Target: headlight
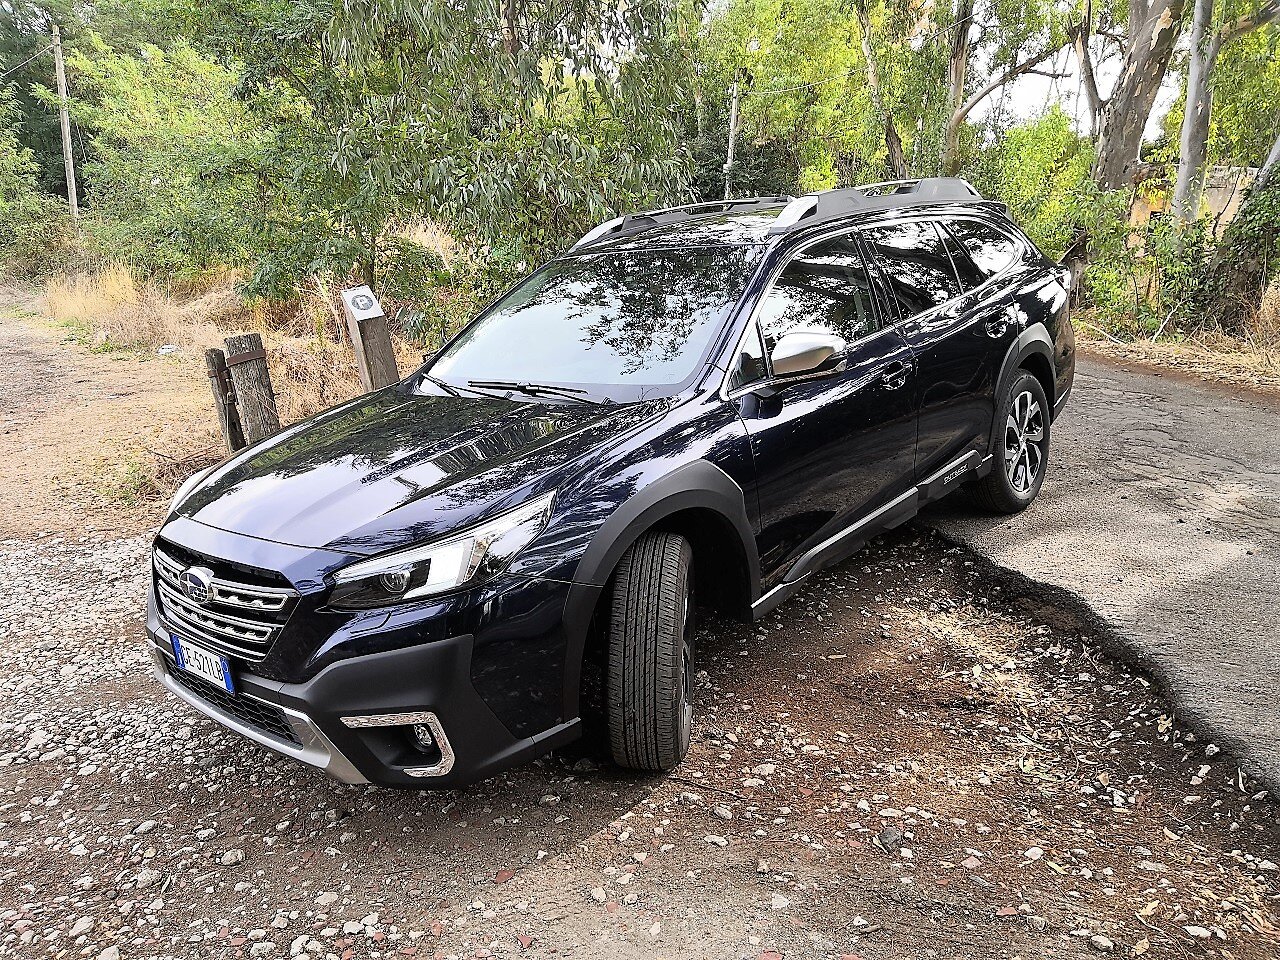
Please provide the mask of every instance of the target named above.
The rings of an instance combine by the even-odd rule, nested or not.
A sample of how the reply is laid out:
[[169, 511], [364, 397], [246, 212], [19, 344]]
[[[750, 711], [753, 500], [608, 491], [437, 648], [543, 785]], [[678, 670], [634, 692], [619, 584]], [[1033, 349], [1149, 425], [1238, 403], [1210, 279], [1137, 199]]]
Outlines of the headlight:
[[180, 504], [194, 489], [198, 484], [214, 470], [217, 465], [216, 464], [190, 476], [180, 484], [171, 499], [166, 515], [171, 515]]
[[435, 543], [359, 562], [336, 572], [329, 605], [340, 608], [370, 608], [446, 592], [482, 582], [498, 573], [543, 530], [550, 512], [555, 492], [550, 492], [478, 526]]

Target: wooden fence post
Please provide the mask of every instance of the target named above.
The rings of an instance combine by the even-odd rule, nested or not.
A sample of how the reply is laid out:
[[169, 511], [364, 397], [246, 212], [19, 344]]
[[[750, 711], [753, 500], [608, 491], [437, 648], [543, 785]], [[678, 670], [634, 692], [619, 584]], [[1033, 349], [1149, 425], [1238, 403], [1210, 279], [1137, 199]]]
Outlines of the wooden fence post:
[[222, 349], [212, 348], [205, 351], [205, 358], [221, 430], [229, 453], [233, 453], [245, 445], [244, 435], [235, 403], [225, 354]]
[[279, 431], [280, 423], [261, 336], [257, 332], [226, 337], [226, 364], [229, 369], [245, 441], [253, 443]]
[[388, 324], [382, 308], [368, 286], [359, 286], [342, 291], [342, 298], [348, 326], [355, 352], [360, 379], [366, 391], [372, 391], [399, 381], [398, 370]]

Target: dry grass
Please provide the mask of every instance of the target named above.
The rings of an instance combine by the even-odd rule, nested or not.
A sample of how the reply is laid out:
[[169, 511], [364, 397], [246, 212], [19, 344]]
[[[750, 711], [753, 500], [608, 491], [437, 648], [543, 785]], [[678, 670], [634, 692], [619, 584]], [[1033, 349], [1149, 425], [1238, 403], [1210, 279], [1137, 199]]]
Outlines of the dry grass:
[[[336, 297], [321, 283], [297, 304], [246, 303], [236, 290], [233, 273], [198, 287], [175, 291], [138, 281], [123, 267], [108, 267], [52, 280], [46, 285], [44, 310], [83, 344], [94, 351], [121, 350], [149, 354], [171, 354], [179, 362], [201, 362], [204, 349], [221, 346], [231, 333], [253, 331], [262, 335], [284, 423], [296, 421], [358, 394], [360, 387], [353, 355], [335, 305]], [[397, 343], [403, 361], [414, 356], [408, 345]]]
[[138, 283], [127, 270], [119, 267], [107, 267], [94, 271], [56, 278], [48, 282], [45, 293], [45, 305], [50, 317], [65, 326], [89, 348], [100, 351], [123, 350], [154, 352], [167, 345], [199, 351], [218, 342], [221, 328], [234, 324], [244, 312], [242, 302], [229, 282], [181, 300], [152, 285]]
[[[186, 373], [203, 386], [204, 350], [219, 346], [232, 333], [252, 331], [262, 335], [282, 423], [291, 424], [361, 393], [354, 355], [342, 324], [336, 293], [319, 282], [294, 304], [248, 303], [238, 294], [234, 274], [194, 287], [167, 289], [137, 280], [124, 268], [109, 267], [49, 281], [41, 304], [34, 304], [85, 347], [96, 352], [122, 351], [183, 366]], [[93, 468], [98, 495], [126, 507], [142, 506], [166, 498], [183, 478], [224, 456], [210, 395], [207, 421], [164, 432], [145, 445], [118, 452]], [[407, 343], [395, 341], [402, 372], [414, 368], [421, 358]]]

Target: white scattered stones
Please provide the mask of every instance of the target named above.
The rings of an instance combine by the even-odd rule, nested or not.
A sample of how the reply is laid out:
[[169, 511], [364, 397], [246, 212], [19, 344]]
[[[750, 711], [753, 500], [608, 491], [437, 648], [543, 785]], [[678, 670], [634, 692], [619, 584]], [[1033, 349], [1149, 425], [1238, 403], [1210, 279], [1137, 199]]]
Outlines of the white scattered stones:
[[239, 863], [243, 861], [245, 855], [243, 850], [239, 848], [231, 848], [224, 852], [218, 860], [223, 865], [231, 865]]
[[95, 918], [91, 916], [82, 916], [73, 924], [68, 933], [68, 937], [73, 940], [89, 932], [95, 925]]

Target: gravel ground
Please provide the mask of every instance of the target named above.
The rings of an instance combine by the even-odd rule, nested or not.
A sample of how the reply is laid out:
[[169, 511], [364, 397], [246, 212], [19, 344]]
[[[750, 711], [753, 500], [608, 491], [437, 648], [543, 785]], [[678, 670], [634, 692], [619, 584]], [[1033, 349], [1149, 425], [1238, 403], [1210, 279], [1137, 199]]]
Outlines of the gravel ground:
[[141, 641], [147, 538], [0, 540], [0, 956], [27, 957], [471, 957], [504, 956], [786, 958], [1066, 957], [1099, 956], [1274, 958], [1280, 950], [1275, 918], [1280, 844], [1277, 809], [1224, 752], [1186, 732], [1147, 680], [1102, 657], [1084, 626], [1002, 579], [992, 567], [918, 529], [884, 539], [754, 627], [713, 622], [702, 635], [699, 710], [691, 758], [674, 776], [634, 780], [609, 766], [590, 742], [460, 793], [412, 793], [343, 786], [267, 753], [169, 699], [150, 678]]

